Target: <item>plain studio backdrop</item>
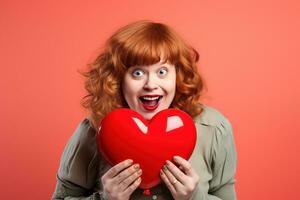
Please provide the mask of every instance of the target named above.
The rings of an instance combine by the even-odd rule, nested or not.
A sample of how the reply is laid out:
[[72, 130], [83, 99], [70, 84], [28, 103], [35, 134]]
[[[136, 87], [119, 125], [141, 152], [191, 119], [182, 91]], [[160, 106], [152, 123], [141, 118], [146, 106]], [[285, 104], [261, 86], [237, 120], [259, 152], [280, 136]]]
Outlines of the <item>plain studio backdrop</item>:
[[0, 84], [1, 88], [0, 109], [1, 124], [0, 155], [0, 193], [1, 199], [49, 199], [54, 191], [57, 171], [61, 154], [66, 143], [79, 123], [87, 115], [80, 105], [80, 99], [84, 96], [83, 79], [76, 70], [85, 68], [86, 64], [100, 51], [106, 39], [119, 27], [139, 19], [148, 19], [168, 24], [180, 33], [184, 39], [200, 52], [199, 70], [204, 76], [208, 89], [202, 99], [205, 103], [218, 109], [229, 119], [233, 127], [238, 156], [236, 179], [237, 198], [243, 200], [264, 199], [300, 199], [299, 149], [300, 145], [299, 110], [299, 86], [300, 48], [299, 39], [300, 5], [299, 1], [236, 0], [220, 1], [199, 0], [171, 1], [156, 0], [148, 1], [101, 1], [97, 0], [77, 1], [27, 0], [29, 1], [0, 0], [0, 59], [1, 63]]

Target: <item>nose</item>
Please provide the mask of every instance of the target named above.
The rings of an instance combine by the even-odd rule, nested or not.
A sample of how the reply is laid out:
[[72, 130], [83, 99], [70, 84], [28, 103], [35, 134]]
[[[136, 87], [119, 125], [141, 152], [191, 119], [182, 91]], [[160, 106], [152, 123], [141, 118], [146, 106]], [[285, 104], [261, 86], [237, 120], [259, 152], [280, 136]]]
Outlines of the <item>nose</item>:
[[155, 78], [153, 75], [149, 74], [145, 83], [143, 87], [145, 90], [153, 90], [158, 88]]

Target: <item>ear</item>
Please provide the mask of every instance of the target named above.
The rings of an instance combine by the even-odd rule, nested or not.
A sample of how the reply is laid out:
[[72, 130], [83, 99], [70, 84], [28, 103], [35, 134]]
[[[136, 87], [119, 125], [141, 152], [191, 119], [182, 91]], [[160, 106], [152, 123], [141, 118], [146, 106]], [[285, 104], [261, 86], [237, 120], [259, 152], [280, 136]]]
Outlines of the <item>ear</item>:
[[147, 134], [148, 130], [148, 127], [146, 126], [145, 125], [140, 119], [134, 117], [132, 118], [141, 131], [145, 134]]
[[172, 130], [176, 129], [183, 126], [183, 122], [179, 116], [171, 116], [173, 117], [168, 117], [167, 122], [166, 132], [168, 132]]

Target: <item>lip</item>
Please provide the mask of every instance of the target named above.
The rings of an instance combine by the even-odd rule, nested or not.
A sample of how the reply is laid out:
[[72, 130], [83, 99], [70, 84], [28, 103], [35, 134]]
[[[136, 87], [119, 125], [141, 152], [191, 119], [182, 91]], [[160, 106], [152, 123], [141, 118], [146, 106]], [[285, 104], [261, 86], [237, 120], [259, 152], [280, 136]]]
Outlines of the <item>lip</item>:
[[[156, 110], [156, 109], [160, 104], [161, 100], [163, 97], [163, 95], [142, 95], [144, 96], [140, 96], [139, 101], [139, 102], [141, 106], [142, 107], [147, 111], [152, 111]], [[152, 106], [148, 105], [146, 105], [142, 102], [140, 98], [142, 97], [150, 97], [148, 98], [156, 97], [160, 97], [160, 98], [156, 105]]]
[[143, 95], [139, 97], [158, 97], [163, 95], [154, 94], [152, 95]]

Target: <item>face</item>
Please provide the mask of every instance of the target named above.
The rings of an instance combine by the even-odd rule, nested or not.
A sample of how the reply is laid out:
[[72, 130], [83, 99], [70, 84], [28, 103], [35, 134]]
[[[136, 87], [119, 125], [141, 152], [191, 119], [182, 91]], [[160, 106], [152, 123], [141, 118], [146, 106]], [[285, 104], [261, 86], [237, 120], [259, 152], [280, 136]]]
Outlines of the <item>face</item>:
[[144, 118], [149, 120], [157, 113], [162, 110], [169, 108], [174, 98], [176, 89], [176, 73], [175, 66], [167, 63], [162, 63], [161, 61], [155, 64], [147, 66], [135, 66], [131, 67], [127, 70], [125, 74], [124, 79], [122, 86], [122, 90], [126, 101], [130, 108], [141, 114]]

